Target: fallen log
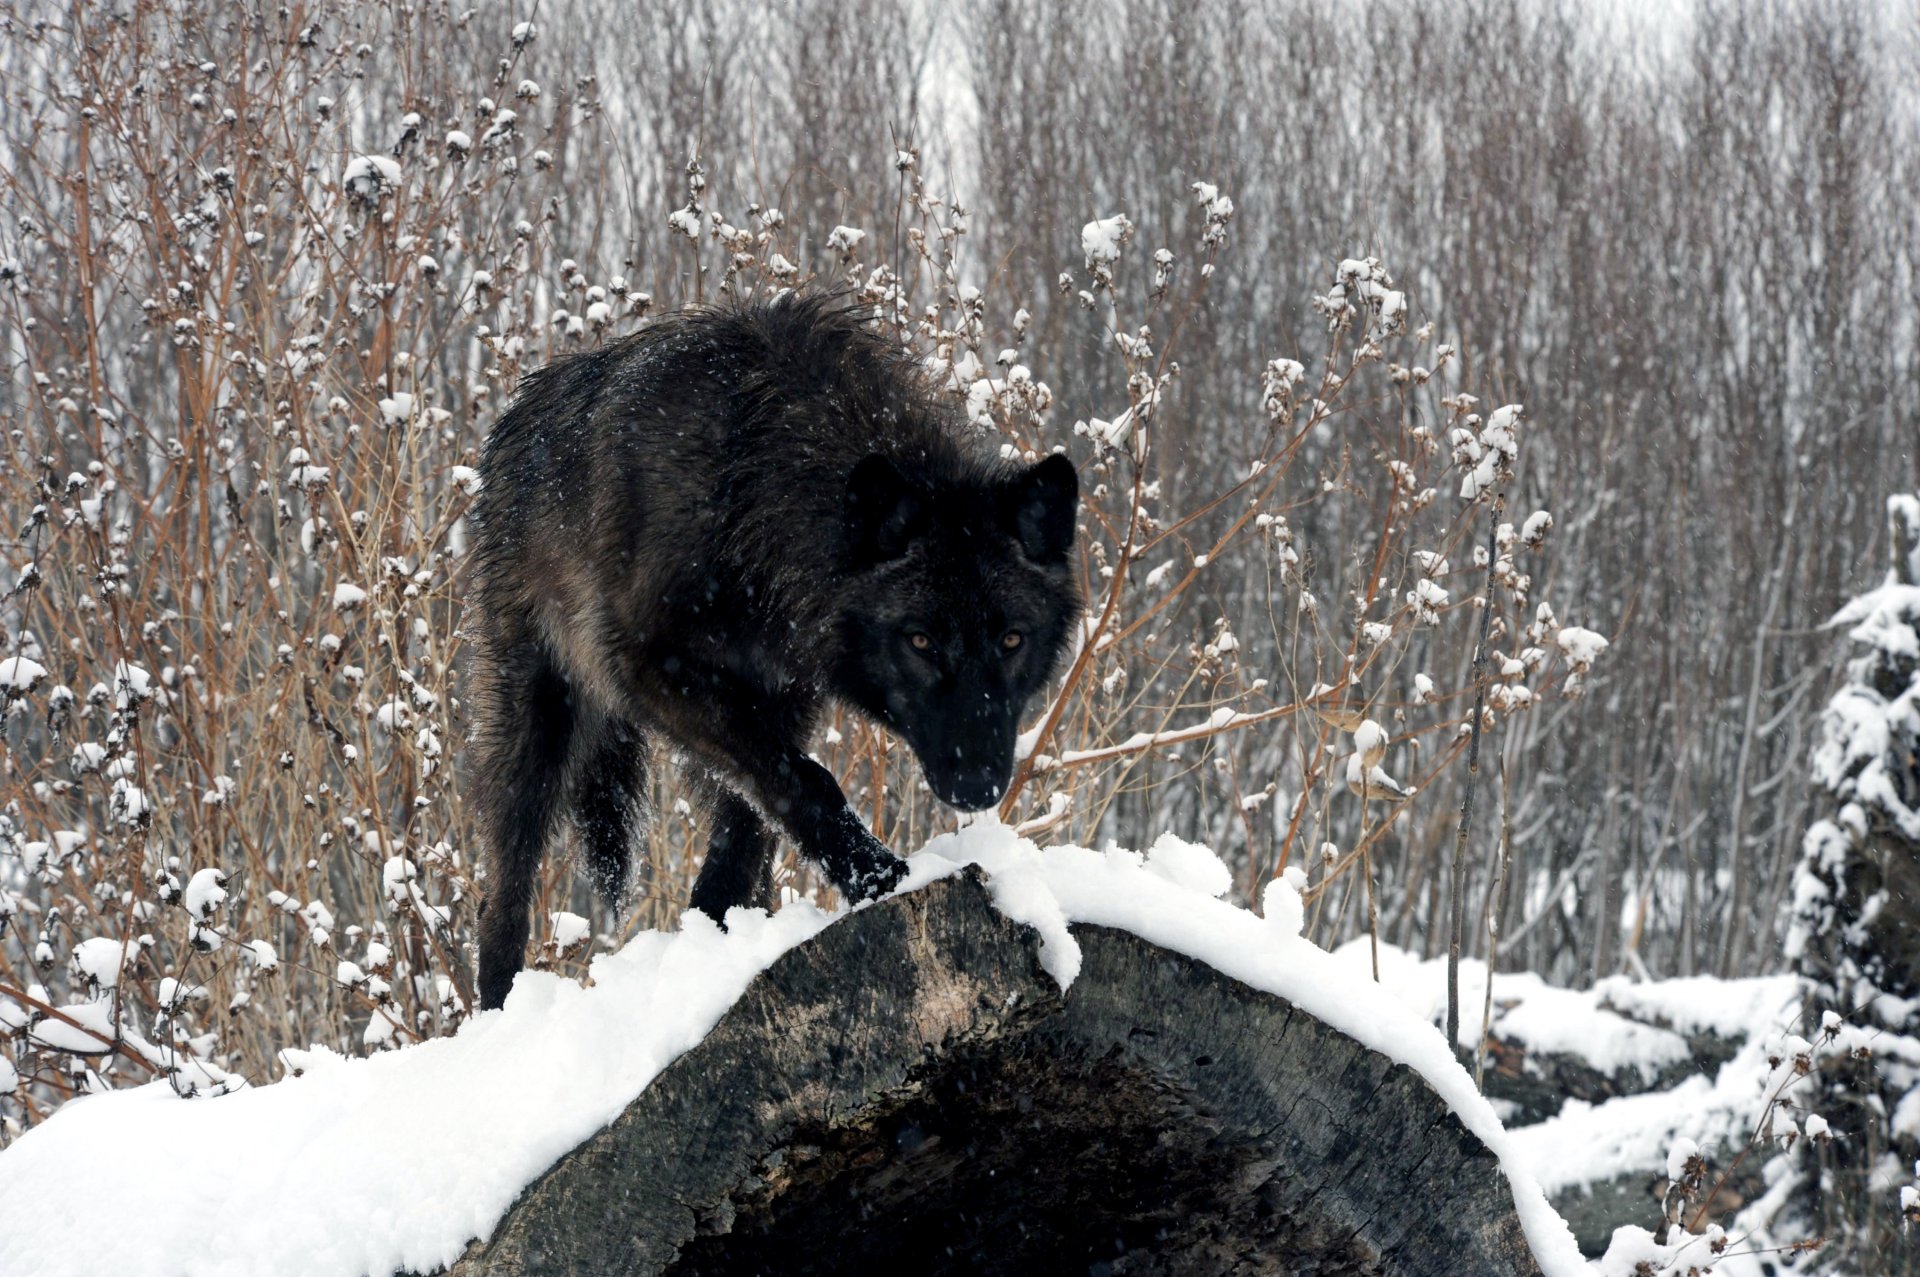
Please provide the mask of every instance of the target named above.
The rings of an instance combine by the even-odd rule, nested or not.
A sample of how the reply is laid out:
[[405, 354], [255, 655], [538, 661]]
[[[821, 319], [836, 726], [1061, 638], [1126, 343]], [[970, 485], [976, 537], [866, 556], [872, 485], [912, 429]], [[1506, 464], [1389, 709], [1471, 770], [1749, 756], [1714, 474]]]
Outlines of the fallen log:
[[773, 963], [701, 1042], [664, 1070], [616, 1119], [530, 1184], [487, 1239], [473, 1244], [451, 1273], [503, 1277], [543, 1274], [1099, 1273], [1104, 1274], [1537, 1274], [1500, 1162], [1417, 1073], [1290, 1004], [1123, 930], [1075, 926], [1084, 964], [1066, 993], [1041, 966], [1039, 935], [996, 909], [976, 869], [851, 915]]
[[1705, 1032], [1673, 1035], [1683, 1047], [1671, 1057], [1647, 1064], [1629, 1063], [1608, 1069], [1597, 1068], [1591, 1058], [1574, 1051], [1546, 1051], [1535, 1049], [1523, 1039], [1504, 1035], [1497, 1025], [1485, 1044], [1484, 1088], [1488, 1097], [1514, 1106], [1505, 1119], [1511, 1128], [1544, 1121], [1559, 1113], [1569, 1098], [1597, 1105], [1613, 1098], [1668, 1090], [1695, 1075], [1711, 1076], [1736, 1055], [1743, 1040]]

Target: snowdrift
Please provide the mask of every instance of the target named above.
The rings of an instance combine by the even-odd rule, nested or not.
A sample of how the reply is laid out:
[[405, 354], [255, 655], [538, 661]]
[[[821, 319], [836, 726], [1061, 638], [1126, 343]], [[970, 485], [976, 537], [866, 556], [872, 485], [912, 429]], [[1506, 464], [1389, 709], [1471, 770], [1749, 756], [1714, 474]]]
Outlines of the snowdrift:
[[[0, 1272], [378, 1275], [397, 1272], [725, 1272], [781, 1255], [783, 1272], [830, 1271], [859, 1257], [902, 1257], [907, 1236], [933, 1237], [970, 1272], [990, 1257], [1048, 1261], [1100, 1234], [1114, 1272], [1178, 1271], [1179, 1256], [1312, 1258], [1358, 1272], [1587, 1272], [1571, 1237], [1437, 1031], [1391, 994], [1300, 937], [1301, 902], [1284, 881], [1269, 887], [1264, 918], [1219, 900], [1231, 879], [1209, 850], [1164, 837], [1146, 853], [1037, 847], [998, 825], [979, 825], [929, 844], [898, 896], [833, 916], [800, 901], [772, 915], [736, 910], [725, 933], [698, 914], [593, 961], [591, 987], [525, 972], [503, 1011], [479, 1016], [454, 1037], [364, 1059], [300, 1052], [300, 1076], [215, 1099], [180, 1101], [161, 1084], [75, 1101], [0, 1156]], [[1158, 1212], [1154, 1233], [1112, 1240], [1112, 1224]]]

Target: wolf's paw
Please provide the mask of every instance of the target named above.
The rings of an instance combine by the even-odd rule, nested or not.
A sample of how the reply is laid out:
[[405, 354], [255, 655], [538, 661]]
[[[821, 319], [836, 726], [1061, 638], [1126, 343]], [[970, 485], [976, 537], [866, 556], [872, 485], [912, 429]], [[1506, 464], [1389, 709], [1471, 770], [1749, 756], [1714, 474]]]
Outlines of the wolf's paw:
[[843, 895], [851, 901], [871, 900], [883, 896], [894, 889], [907, 874], [908, 866], [905, 860], [881, 848], [884, 859], [877, 858], [855, 870], [846, 882], [838, 884]]
[[817, 859], [836, 888], [851, 902], [874, 899], [894, 889], [908, 872], [907, 863], [874, 837], [849, 810], [838, 823], [832, 843]]

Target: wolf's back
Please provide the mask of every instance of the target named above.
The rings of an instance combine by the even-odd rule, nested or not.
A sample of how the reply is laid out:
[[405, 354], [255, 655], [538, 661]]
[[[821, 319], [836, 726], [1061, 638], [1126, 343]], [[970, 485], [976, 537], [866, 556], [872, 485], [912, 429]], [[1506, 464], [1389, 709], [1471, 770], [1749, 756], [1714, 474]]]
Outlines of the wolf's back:
[[775, 300], [677, 311], [602, 349], [559, 361], [529, 376], [486, 444], [476, 516], [477, 587], [491, 609], [537, 609], [549, 615], [548, 633], [588, 616], [633, 633], [691, 624], [790, 636], [823, 626], [837, 607], [848, 479], [861, 458], [882, 453], [929, 492], [952, 493], [948, 503], [965, 513], [1006, 467], [975, 439], [908, 350], [841, 295], [790, 294]]

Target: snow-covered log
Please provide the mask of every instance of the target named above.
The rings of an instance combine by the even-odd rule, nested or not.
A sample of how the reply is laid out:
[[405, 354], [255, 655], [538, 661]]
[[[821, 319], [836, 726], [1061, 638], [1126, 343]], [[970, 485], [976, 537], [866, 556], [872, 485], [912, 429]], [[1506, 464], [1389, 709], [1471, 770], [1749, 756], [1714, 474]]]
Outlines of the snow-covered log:
[[626, 1111], [526, 1191], [493, 1235], [453, 1268], [455, 1274], [849, 1272], [1125, 1272], [1537, 1273], [1498, 1160], [1416, 1072], [1276, 997], [1121, 929], [1076, 927], [1082, 968], [1064, 993], [1042, 967], [1039, 933], [998, 911], [976, 870], [859, 913], [774, 963], [701, 1043], [661, 1074]]

